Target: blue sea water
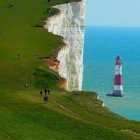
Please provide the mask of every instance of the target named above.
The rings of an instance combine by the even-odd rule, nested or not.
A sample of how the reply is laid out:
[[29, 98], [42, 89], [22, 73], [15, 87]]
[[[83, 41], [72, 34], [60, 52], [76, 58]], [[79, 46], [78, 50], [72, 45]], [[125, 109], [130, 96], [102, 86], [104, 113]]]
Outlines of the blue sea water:
[[[99, 95], [101, 100], [105, 101], [105, 106], [109, 108], [112, 111], [125, 117], [129, 119], [134, 120], [140, 121], [140, 28], [123, 28], [115, 27], [117, 28], [109, 27], [88, 27], [86, 28], [85, 39], [84, 62], [84, 71], [83, 90], [90, 91], [96, 91]], [[106, 94], [111, 93], [113, 90], [114, 70], [114, 62], [117, 55], [119, 55], [122, 57], [123, 65], [123, 79], [124, 97], [120, 98], [112, 97], [107, 97]]]

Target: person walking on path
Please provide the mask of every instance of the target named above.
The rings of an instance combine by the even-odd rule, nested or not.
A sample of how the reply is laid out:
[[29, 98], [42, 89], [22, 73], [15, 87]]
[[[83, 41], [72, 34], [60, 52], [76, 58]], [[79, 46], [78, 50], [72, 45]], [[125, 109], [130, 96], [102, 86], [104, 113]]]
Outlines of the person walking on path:
[[28, 84], [26, 83], [25, 82], [24, 89], [27, 90]]
[[43, 91], [41, 88], [40, 93], [40, 94], [42, 98]]
[[48, 97], [46, 96], [44, 96], [44, 101], [45, 103], [48, 102]]
[[50, 95], [50, 89], [48, 87], [48, 95]]
[[20, 52], [18, 52], [18, 61], [20, 58]]
[[19, 51], [18, 53], [18, 60], [19, 60], [21, 56]]
[[52, 9], [48, 8], [47, 13], [50, 14], [51, 10]]
[[47, 95], [47, 89], [46, 88], [44, 89], [45, 95], [46, 97]]

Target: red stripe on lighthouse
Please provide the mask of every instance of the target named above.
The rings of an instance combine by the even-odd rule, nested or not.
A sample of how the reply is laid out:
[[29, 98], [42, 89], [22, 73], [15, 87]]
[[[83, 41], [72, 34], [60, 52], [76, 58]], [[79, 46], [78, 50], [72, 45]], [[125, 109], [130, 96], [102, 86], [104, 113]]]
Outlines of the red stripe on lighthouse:
[[120, 75], [115, 75], [114, 85], [122, 85], [122, 76]]

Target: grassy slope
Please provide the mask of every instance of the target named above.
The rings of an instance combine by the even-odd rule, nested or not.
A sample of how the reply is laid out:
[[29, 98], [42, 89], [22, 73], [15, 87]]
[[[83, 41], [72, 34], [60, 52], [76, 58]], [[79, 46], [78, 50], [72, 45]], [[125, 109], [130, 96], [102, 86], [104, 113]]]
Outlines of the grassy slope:
[[[49, 33], [42, 27], [37, 28], [32, 26], [36, 24], [42, 25], [45, 17], [49, 16], [51, 15], [47, 15], [47, 8], [53, 4], [66, 2], [66, 0], [53, 0], [54, 3], [48, 4], [46, 0], [1, 0], [0, 3], [0, 71], [0, 140], [45, 140], [43, 139], [52, 140], [76, 140], [80, 139], [84, 140], [95, 139], [114, 139], [118, 140], [123, 139], [125, 140], [130, 139], [140, 139], [140, 137], [129, 132], [122, 132], [121, 129], [127, 129], [140, 134], [140, 123], [128, 121], [116, 115], [101, 107], [101, 102], [96, 100], [96, 95], [92, 93], [69, 93], [69, 94], [57, 88], [59, 80], [59, 76], [51, 71], [37, 58], [41, 56], [46, 56], [52, 53], [57, 48], [61, 47], [61, 37], [55, 36]], [[45, 86], [50, 86], [53, 94], [49, 96], [49, 103], [44, 105], [42, 99], [39, 95], [39, 88], [40, 88]], [[29, 82], [29, 88], [26, 92], [22, 89], [25, 82]], [[16, 5], [12, 9], [7, 8], [8, 4], [12, 1]], [[21, 54], [21, 59], [17, 61], [17, 55], [19, 51]], [[58, 11], [53, 9], [52, 14]]]

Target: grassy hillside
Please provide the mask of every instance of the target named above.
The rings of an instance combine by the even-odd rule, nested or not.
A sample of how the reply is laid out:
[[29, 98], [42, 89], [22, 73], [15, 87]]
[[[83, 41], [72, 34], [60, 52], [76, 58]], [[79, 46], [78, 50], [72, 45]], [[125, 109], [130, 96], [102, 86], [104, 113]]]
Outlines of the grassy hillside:
[[[135, 140], [140, 139], [140, 123], [126, 120], [102, 107], [102, 102], [98, 100], [95, 93], [79, 92], [69, 93], [58, 88], [59, 81], [60, 79], [58, 75], [50, 70], [48, 68], [39, 58], [53, 54], [56, 50], [62, 46], [62, 38], [47, 32], [42, 26], [46, 17], [53, 15], [59, 11], [55, 9], [51, 9], [51, 14], [47, 14], [47, 9], [53, 5], [68, 2], [68, 0], [54, 0], [50, 3], [45, 0], [1, 0], [0, 3], [0, 140], [96, 140]], [[39, 90], [45, 87], [50, 87], [51, 91], [51, 95], [49, 95], [49, 102], [46, 104], [43, 103], [43, 97], [40, 97]], [[28, 89], [24, 91], [24, 84], [28, 82]], [[14, 4], [12, 8], [8, 8], [10, 4]], [[18, 54], [20, 51], [20, 59], [18, 59]]]

